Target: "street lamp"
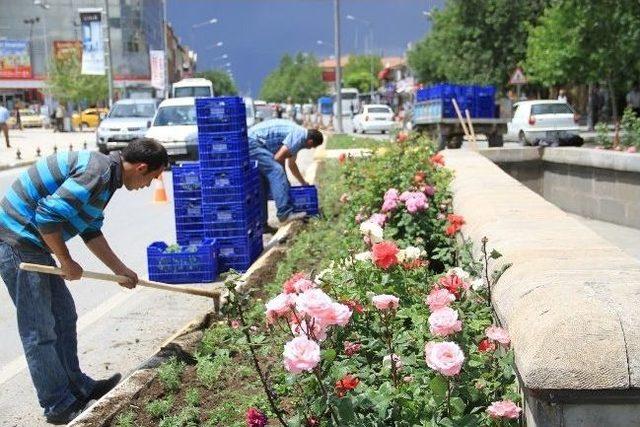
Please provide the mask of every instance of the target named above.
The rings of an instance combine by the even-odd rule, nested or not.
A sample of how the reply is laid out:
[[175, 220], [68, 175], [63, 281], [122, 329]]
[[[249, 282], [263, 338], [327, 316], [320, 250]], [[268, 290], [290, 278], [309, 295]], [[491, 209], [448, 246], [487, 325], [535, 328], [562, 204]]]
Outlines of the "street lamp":
[[[45, 75], [47, 72], [48, 64], [49, 60], [48, 41], [46, 22], [46, 13], [43, 12], [43, 39], [45, 50]], [[50, 9], [51, 5], [45, 0], [34, 0], [33, 3], [35, 6], [39, 6], [41, 8], [45, 11]]]
[[218, 22], [218, 19], [216, 18], [211, 18], [211, 19], [195, 24], [192, 25], [192, 29], [194, 29], [202, 27], [207, 25], [214, 24]]

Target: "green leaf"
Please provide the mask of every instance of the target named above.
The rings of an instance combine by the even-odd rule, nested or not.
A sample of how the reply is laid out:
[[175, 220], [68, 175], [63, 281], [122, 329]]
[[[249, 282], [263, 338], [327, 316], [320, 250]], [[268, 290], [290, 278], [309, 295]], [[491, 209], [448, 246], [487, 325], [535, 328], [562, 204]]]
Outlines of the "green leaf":
[[495, 249], [493, 249], [490, 254], [490, 258], [494, 259], [498, 259], [498, 258], [502, 257], [502, 254]]
[[335, 349], [327, 349], [322, 352], [323, 360], [324, 360], [328, 363], [330, 363], [334, 361], [337, 355], [337, 354]]
[[355, 421], [355, 417], [354, 413], [353, 406], [351, 399], [347, 397], [337, 400], [336, 407], [338, 415], [341, 422], [340, 425], [348, 425]]
[[454, 413], [458, 415], [462, 415], [463, 414], [466, 407], [466, 405], [463, 400], [459, 397], [454, 397], [450, 399], [450, 404], [452, 409]]
[[434, 398], [438, 404], [442, 403], [445, 400], [448, 388], [448, 381], [444, 379], [445, 378], [439, 375], [430, 380], [429, 386], [433, 394]]

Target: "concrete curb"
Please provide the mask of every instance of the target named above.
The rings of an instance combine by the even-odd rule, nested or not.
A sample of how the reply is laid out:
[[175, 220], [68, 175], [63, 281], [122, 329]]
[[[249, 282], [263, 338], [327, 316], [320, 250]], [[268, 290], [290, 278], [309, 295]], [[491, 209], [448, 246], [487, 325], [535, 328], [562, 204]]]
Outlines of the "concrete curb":
[[33, 160], [26, 160], [20, 161], [13, 163], [4, 164], [0, 164], [0, 171], [4, 171], [22, 167], [29, 166], [33, 164], [38, 160], [35, 159]]

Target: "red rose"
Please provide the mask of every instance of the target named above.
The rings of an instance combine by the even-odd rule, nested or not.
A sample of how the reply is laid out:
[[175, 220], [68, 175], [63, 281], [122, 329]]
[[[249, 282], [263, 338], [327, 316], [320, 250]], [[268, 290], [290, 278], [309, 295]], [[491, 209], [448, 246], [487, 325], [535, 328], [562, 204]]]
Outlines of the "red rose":
[[391, 267], [398, 264], [397, 254], [399, 250], [395, 244], [387, 241], [382, 242], [373, 245], [372, 250], [372, 255], [373, 261], [377, 267], [386, 270]]
[[364, 311], [362, 304], [358, 302], [358, 301], [354, 299], [349, 299], [351, 300], [346, 300], [341, 302], [354, 312], [360, 314], [362, 314]]
[[464, 281], [455, 274], [449, 274], [451, 275], [444, 276], [439, 279], [438, 282], [439, 287], [445, 288], [451, 293], [455, 295], [456, 299], [459, 299], [462, 290], [467, 290], [468, 286]]
[[441, 153], [438, 153], [430, 157], [430, 162], [435, 165], [445, 166], [444, 158]]
[[445, 233], [449, 236], [453, 235], [462, 228], [465, 223], [464, 218], [460, 215], [450, 214], [446, 217], [449, 224], [445, 231]]
[[484, 338], [478, 345], [478, 350], [481, 352], [492, 352], [496, 350], [496, 344], [492, 341], [487, 338]]
[[416, 259], [409, 262], [406, 262], [402, 263], [402, 267], [407, 270], [409, 270], [421, 268], [427, 266], [430, 262], [426, 260]]
[[346, 155], [345, 153], [341, 153], [338, 158], [339, 164], [342, 165], [346, 162]]
[[426, 176], [425, 172], [421, 171], [418, 171], [414, 176], [414, 183], [417, 185], [423, 182]]
[[360, 382], [358, 378], [350, 374], [346, 374], [341, 380], [337, 381], [335, 386], [336, 390], [337, 397], [343, 397], [346, 393], [348, 391], [355, 389]]
[[247, 427], [262, 427], [266, 426], [267, 422], [267, 418], [265, 414], [258, 409], [252, 407], [247, 410], [246, 417], [246, 421]]

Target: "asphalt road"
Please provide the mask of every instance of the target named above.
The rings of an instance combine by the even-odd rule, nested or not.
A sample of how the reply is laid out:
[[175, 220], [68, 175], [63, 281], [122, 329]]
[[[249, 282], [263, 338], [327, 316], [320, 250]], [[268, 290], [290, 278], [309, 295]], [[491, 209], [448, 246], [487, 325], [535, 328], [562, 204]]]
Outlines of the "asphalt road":
[[[84, 280], [67, 283], [75, 300], [79, 318], [78, 323], [79, 356], [82, 369], [91, 376], [98, 379], [120, 372], [126, 375], [150, 357], [167, 338], [195, 317], [211, 309], [212, 301], [206, 298], [142, 288], [128, 290], [111, 283]], [[125, 188], [118, 190], [105, 210], [104, 233], [114, 250], [128, 266], [142, 276], [147, 276], [146, 247], [155, 241], [175, 242], [171, 180], [171, 174], [166, 172], [164, 178], [170, 202], [166, 204], [152, 204], [153, 187], [129, 193]], [[0, 358], [0, 426], [46, 426], [28, 372], [17, 330], [14, 307], [4, 285], [0, 285], [0, 336], [3, 342]], [[85, 247], [81, 239], [76, 237], [69, 242], [70, 252], [85, 270], [109, 272]], [[22, 169], [0, 172], [0, 196], [4, 193]], [[313, 151], [305, 150], [299, 155], [299, 167], [303, 173], [313, 160]], [[271, 202], [270, 211], [272, 216], [274, 210]]]

